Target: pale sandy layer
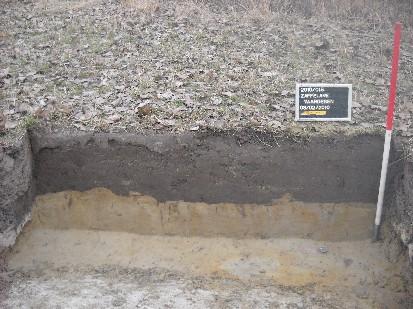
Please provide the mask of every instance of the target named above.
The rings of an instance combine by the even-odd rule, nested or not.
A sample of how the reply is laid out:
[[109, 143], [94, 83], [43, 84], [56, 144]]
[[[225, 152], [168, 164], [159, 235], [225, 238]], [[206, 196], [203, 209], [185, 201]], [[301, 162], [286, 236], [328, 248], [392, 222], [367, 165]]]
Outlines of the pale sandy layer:
[[359, 203], [304, 203], [294, 200], [288, 195], [267, 205], [223, 203], [216, 204], [196, 203], [177, 201], [160, 202], [152, 197], [133, 192], [128, 196], [119, 196], [104, 188], [96, 188], [85, 192], [67, 191], [38, 196], [32, 212], [33, 224], [37, 227], [57, 229], [65, 229], [69, 228], [127, 232], [150, 235], [206, 236], [211, 237], [233, 237], [237, 238], [252, 237], [256, 238], [283, 237], [292, 237], [334, 241], [367, 239], [371, 237], [371, 228], [374, 217], [375, 209], [374, 205]]

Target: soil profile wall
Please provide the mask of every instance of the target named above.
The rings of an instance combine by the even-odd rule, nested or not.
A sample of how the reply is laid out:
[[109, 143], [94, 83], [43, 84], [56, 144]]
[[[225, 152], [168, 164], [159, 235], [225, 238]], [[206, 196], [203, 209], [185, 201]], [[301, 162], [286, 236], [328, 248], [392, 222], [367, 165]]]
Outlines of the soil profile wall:
[[396, 232], [397, 238], [400, 239], [404, 246], [408, 248], [409, 257], [411, 265], [413, 265], [413, 163], [412, 159], [407, 157], [403, 160], [402, 169], [395, 177], [392, 184], [393, 188], [391, 198], [388, 204], [390, 207], [386, 209], [385, 218], [386, 221], [391, 224], [392, 229]]
[[238, 239], [243, 238], [296, 238], [329, 241], [349, 241], [370, 239], [375, 209], [373, 204], [355, 203], [306, 203], [290, 200], [288, 195], [269, 204], [211, 203], [176, 201], [159, 202], [152, 197], [134, 193], [127, 196], [120, 196], [104, 188], [96, 188], [88, 191], [65, 191], [37, 196], [33, 207], [31, 228], [62, 229], [78, 229], [83, 230], [124, 232], [142, 235], [161, 235], [195, 237], [226, 237]]
[[[34, 196], [65, 191], [85, 191], [100, 187], [108, 189], [120, 196], [129, 196], [137, 193], [154, 197], [158, 202], [179, 201], [210, 204], [228, 203], [241, 204], [257, 204], [274, 208], [275, 201], [288, 196], [294, 201], [306, 203], [335, 203], [343, 205], [347, 203], [366, 203], [373, 207], [376, 201], [381, 161], [383, 138], [376, 135], [346, 136], [316, 136], [311, 138], [281, 137], [255, 132], [207, 132], [175, 135], [167, 134], [98, 134], [80, 133], [56, 134], [34, 131], [11, 146], [0, 148], [0, 245], [9, 245], [13, 243], [21, 227], [29, 217]], [[400, 154], [393, 149], [392, 160], [400, 163], [391, 165], [388, 182], [390, 190], [386, 194], [387, 201], [391, 202], [387, 216], [406, 246], [411, 246], [413, 240], [412, 221], [412, 163], [397, 159]]]
[[117, 194], [126, 195], [130, 192], [137, 192], [155, 197], [159, 201], [179, 201], [217, 203], [225, 202], [265, 204], [289, 194], [296, 200], [306, 202], [355, 202], [374, 203], [376, 199], [380, 169], [382, 149], [382, 138], [373, 135], [350, 137], [341, 136], [327, 137], [315, 137], [310, 140], [302, 139], [273, 138], [267, 135], [260, 136], [255, 133], [213, 134], [199, 134], [165, 135], [127, 135], [105, 134], [59, 135], [33, 135], [32, 140], [35, 162], [34, 174], [37, 186], [37, 195], [68, 190], [84, 191], [97, 187], [103, 187], [111, 190]]
[[30, 147], [29, 137], [25, 135], [11, 146], [5, 147], [0, 146], [0, 248], [9, 246], [13, 244], [18, 234], [25, 223], [29, 219], [31, 206], [35, 191], [32, 175], [32, 153]]

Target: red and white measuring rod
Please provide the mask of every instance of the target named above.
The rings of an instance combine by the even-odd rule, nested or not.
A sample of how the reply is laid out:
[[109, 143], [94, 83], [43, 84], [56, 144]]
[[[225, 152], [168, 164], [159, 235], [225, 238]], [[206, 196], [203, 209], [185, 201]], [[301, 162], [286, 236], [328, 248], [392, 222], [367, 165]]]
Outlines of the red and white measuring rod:
[[386, 124], [386, 130], [382, 163], [381, 174], [375, 221], [373, 240], [378, 240], [379, 229], [381, 222], [382, 213], [383, 209], [383, 204], [386, 181], [389, 157], [393, 125], [395, 103], [397, 88], [397, 80], [399, 60], [400, 51], [401, 29], [401, 23], [395, 23], [394, 42], [393, 49], [392, 68], [391, 75], [389, 99], [388, 104]]

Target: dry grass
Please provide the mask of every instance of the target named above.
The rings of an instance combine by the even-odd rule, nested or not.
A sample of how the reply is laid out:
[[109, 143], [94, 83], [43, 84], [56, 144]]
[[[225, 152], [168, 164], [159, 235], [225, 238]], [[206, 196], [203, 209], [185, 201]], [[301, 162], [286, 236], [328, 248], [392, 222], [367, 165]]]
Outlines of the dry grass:
[[244, 4], [243, 5], [245, 11], [248, 12], [247, 16], [253, 20], [264, 19], [264, 20], [270, 18], [273, 14], [273, 12], [271, 8], [271, 0], [246, 0]]
[[53, 13], [54, 12], [58, 12], [70, 10], [75, 10], [90, 7], [96, 6], [96, 5], [101, 3], [103, 1], [101, 0], [41, 0], [37, 2], [36, 3], [36, 8], [42, 10], [48, 11]]
[[[230, 11], [243, 14], [247, 17], [255, 19], [267, 19], [276, 14], [287, 14], [291, 15], [296, 14], [305, 18], [328, 18], [334, 20], [347, 21], [361, 21], [371, 23], [373, 27], [378, 27], [382, 25], [387, 25], [395, 21], [401, 21], [406, 25], [413, 26], [413, 0], [175, 0], [121, 0], [122, 4], [130, 8], [149, 14], [153, 14], [161, 8], [163, 2], [168, 3], [174, 3], [177, 19], [197, 17], [210, 19], [212, 15], [211, 12], [219, 10]], [[103, 0], [38, 0], [36, 7], [50, 11], [57, 11], [79, 9], [94, 6]]]
[[373, 27], [391, 23], [395, 21], [401, 21], [406, 25], [413, 26], [413, 0], [211, 0], [207, 1], [203, 0], [187, 0], [183, 2], [177, 0], [177, 6], [181, 6], [180, 12], [183, 16], [186, 11], [182, 7], [187, 7], [189, 12], [193, 12], [193, 8], [198, 11], [209, 8], [216, 10], [217, 6], [221, 10], [227, 10], [245, 14], [254, 18], [267, 18], [274, 14], [297, 14], [306, 18], [328, 18], [334, 20], [362, 21], [371, 23]]
[[159, 10], [160, 8], [160, 1], [158, 0], [122, 0], [122, 3], [126, 6], [133, 9], [149, 14], [153, 14]]
[[[121, 0], [122, 4], [130, 8], [149, 14], [153, 14], [161, 8], [163, 2], [168, 3], [174, 2], [177, 19], [196, 17], [211, 18], [211, 11], [222, 10], [245, 14], [246, 17], [263, 19], [268, 18], [276, 14], [297, 14], [306, 18], [328, 18], [334, 20], [362, 21], [371, 23], [373, 27], [391, 23], [395, 21], [401, 21], [406, 25], [413, 26], [413, 0], [179, 0], [175, 1], [151, 0]], [[36, 7], [52, 11], [58, 11], [70, 9], [78, 9], [95, 5], [102, 0], [39, 0]]]
[[212, 15], [208, 5], [203, 1], [198, 1], [184, 0], [186, 1], [181, 1], [177, 2], [175, 9], [175, 14], [178, 19], [191, 18], [191, 19], [195, 18], [201, 20], [210, 20]]
[[270, 0], [272, 9], [275, 10], [281, 10], [287, 13], [297, 12], [307, 17], [325, 17], [343, 20], [360, 20], [369, 22], [376, 26], [384, 23], [382, 22], [392, 22], [400, 20], [407, 24], [412, 24], [413, 2], [410, 0], [298, 0], [294, 1], [282, 0]]

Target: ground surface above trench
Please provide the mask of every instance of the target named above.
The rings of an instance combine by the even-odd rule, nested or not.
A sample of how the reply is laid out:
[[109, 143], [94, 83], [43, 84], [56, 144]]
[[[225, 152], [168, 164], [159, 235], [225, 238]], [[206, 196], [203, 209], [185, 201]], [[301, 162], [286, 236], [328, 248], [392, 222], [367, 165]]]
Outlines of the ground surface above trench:
[[[82, 1], [9, 1], [3, 7], [0, 22], [4, 26], [0, 36], [0, 50], [3, 65], [0, 71], [0, 82], [4, 89], [0, 105], [5, 117], [5, 142], [13, 141], [13, 135], [19, 128], [39, 123], [89, 131], [133, 132], [147, 129], [174, 132], [197, 130], [207, 127], [218, 129], [241, 128], [254, 128], [276, 132], [280, 130], [333, 132], [340, 128], [346, 131], [358, 130], [365, 131], [381, 128], [385, 117], [391, 61], [392, 26], [384, 16], [396, 9], [400, 14], [410, 15], [401, 2], [391, 3], [380, 14], [373, 10], [381, 6], [363, 4], [370, 19], [357, 10], [364, 17], [354, 19], [353, 14], [344, 13], [343, 18], [328, 19], [326, 8], [314, 10], [315, 16], [306, 18], [290, 8], [306, 6], [300, 2], [288, 4], [288, 11], [267, 7], [267, 14], [262, 14], [253, 7], [254, 1], [239, 1], [242, 10], [233, 7], [237, 1], [210, 1], [200, 3], [196, 1], [146, 1], [153, 10], [134, 5], [141, 1]], [[294, 90], [296, 81], [340, 83], [352, 83], [354, 93], [352, 123], [345, 125], [312, 123], [301, 125], [294, 123]], [[398, 99], [395, 125], [399, 134], [406, 137], [412, 137], [412, 84], [411, 75], [413, 63], [411, 26], [405, 25], [403, 32], [398, 88]], [[337, 6], [332, 2], [331, 12], [338, 12]], [[338, 6], [348, 4], [337, 1]], [[271, 0], [264, 4], [270, 7]]]

